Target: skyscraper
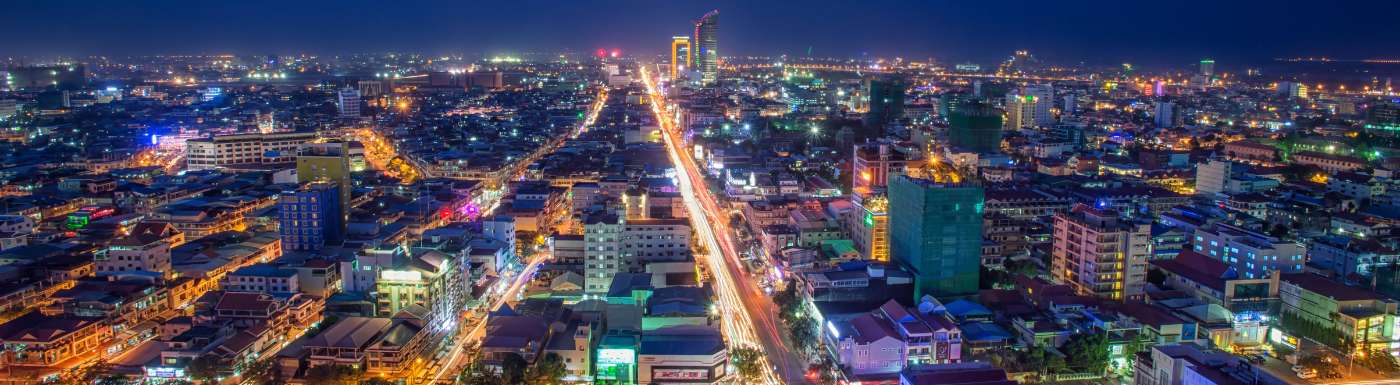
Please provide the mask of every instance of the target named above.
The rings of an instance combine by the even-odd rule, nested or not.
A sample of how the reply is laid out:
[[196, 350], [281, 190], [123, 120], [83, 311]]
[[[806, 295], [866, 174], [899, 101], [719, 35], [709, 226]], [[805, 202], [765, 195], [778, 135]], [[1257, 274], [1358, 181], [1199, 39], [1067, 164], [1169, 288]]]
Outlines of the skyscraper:
[[360, 117], [360, 92], [356, 89], [347, 87], [339, 91], [338, 96], [338, 106], [341, 118], [356, 118]]
[[717, 32], [719, 10], [713, 10], [703, 16], [694, 23], [695, 27], [693, 43], [693, 62], [692, 67], [698, 70], [701, 75], [701, 83], [707, 85], [716, 82], [718, 71]]
[[341, 211], [342, 205], [339, 184], [326, 182], [316, 182], [296, 190], [282, 192], [279, 199], [280, 235], [283, 251], [319, 250], [328, 244], [336, 245], [343, 241], [345, 223], [344, 216]]
[[948, 116], [949, 128], [949, 141], [955, 147], [979, 153], [991, 153], [1000, 151], [1002, 135], [1002, 112], [991, 105], [978, 101], [968, 101], [954, 108], [950, 107], [950, 112]]
[[897, 79], [868, 79], [866, 83], [867, 93], [869, 97], [869, 108], [865, 116], [865, 126], [870, 127], [883, 127], [887, 124], [902, 117], [904, 113], [905, 92], [905, 84]]
[[679, 75], [688, 69], [690, 64], [693, 60], [691, 52], [691, 39], [687, 36], [674, 36], [671, 43], [670, 74], [672, 80], [677, 79]]
[[1214, 70], [1215, 60], [1207, 58], [1200, 61], [1199, 66], [1200, 74], [1204, 76], [1209, 77], [1213, 76]]
[[958, 182], [961, 177], [945, 178], [941, 180], [925, 179], [912, 176], [900, 176], [891, 180], [889, 187], [889, 205], [890, 251], [892, 259], [906, 268], [915, 276], [915, 300], [925, 294], [940, 297], [971, 295], [977, 293], [981, 257], [984, 193], [983, 187], [972, 184]]

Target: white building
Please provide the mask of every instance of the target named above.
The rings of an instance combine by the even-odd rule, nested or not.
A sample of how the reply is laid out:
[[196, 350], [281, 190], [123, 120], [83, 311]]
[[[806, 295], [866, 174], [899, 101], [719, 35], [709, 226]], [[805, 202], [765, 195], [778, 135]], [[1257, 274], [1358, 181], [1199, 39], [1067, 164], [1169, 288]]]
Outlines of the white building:
[[356, 118], [360, 117], [360, 94], [359, 90], [352, 88], [344, 88], [339, 91], [338, 96], [338, 106], [341, 118]]
[[585, 292], [589, 294], [601, 294], [606, 293], [612, 281], [614, 275], [623, 271], [625, 267], [625, 261], [621, 258], [622, 253], [621, 240], [623, 232], [623, 220], [614, 213], [595, 213], [584, 219], [585, 267]]
[[623, 272], [642, 272], [648, 263], [661, 262], [689, 261], [691, 244], [689, 222], [683, 219], [640, 219], [626, 220], [613, 213], [593, 213], [584, 220], [585, 266], [585, 293], [599, 294], [607, 291], [615, 274]]
[[242, 134], [215, 136], [187, 140], [185, 144], [187, 169], [192, 171], [197, 170], [214, 169], [227, 166], [295, 162], [298, 147], [318, 137], [315, 132], [298, 132], [296, 133], [254, 134]]

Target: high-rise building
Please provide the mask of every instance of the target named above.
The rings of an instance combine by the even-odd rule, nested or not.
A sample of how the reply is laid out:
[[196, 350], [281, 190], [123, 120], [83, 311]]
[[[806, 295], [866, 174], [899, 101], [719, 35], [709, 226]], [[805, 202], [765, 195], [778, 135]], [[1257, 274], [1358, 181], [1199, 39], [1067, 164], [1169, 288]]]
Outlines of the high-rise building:
[[692, 40], [693, 60], [692, 67], [701, 73], [701, 83], [706, 85], [712, 84], [717, 80], [719, 55], [717, 49], [718, 10], [713, 10], [695, 21], [694, 39]]
[[889, 218], [888, 213], [889, 203], [885, 193], [854, 193], [851, 199], [853, 206], [844, 219], [844, 224], [851, 237], [853, 244], [866, 259], [883, 262], [889, 262], [890, 258], [889, 235]]
[[950, 144], [955, 147], [979, 153], [994, 153], [1000, 150], [1002, 135], [1003, 117], [1001, 111], [990, 105], [977, 101], [968, 101], [962, 105], [952, 109], [948, 116], [949, 129], [948, 134]]
[[900, 174], [912, 161], [908, 155], [896, 150], [886, 143], [854, 145], [852, 164], [852, 185], [854, 190], [863, 193], [878, 191], [884, 191], [891, 176]]
[[602, 294], [606, 293], [611, 283], [613, 276], [621, 272], [625, 271], [626, 265], [622, 257], [621, 241], [623, 230], [623, 219], [615, 213], [599, 211], [591, 213], [584, 218], [585, 267], [584, 290], [586, 294]]
[[1208, 77], [1214, 76], [1214, 72], [1215, 60], [1207, 58], [1200, 61], [1199, 66], [1199, 70], [1201, 75]]
[[289, 251], [304, 250], [319, 250], [328, 245], [334, 245], [343, 242], [345, 223], [341, 200], [340, 185], [328, 182], [316, 182], [295, 190], [283, 192], [279, 197], [280, 234], [283, 250]]
[[686, 71], [693, 60], [691, 52], [692, 45], [690, 37], [686, 36], [674, 36], [671, 41], [670, 58], [670, 75], [672, 80], [678, 79], [680, 75]]
[[691, 246], [689, 221], [682, 219], [625, 219], [614, 211], [593, 211], [584, 217], [584, 290], [586, 294], [602, 294], [607, 292], [615, 275], [624, 272], [643, 272], [646, 265], [653, 262], [674, 262], [691, 260], [690, 250]]
[[1141, 299], [1144, 293], [1148, 260], [1151, 255], [1151, 223], [1124, 220], [1116, 212], [1098, 209], [1081, 204], [1067, 212], [1057, 213], [1054, 218], [1051, 276], [1075, 288], [1078, 293], [1122, 301]]
[[[298, 150], [296, 161], [296, 170], [299, 183], [329, 182], [339, 186], [339, 191], [342, 215], [346, 215], [350, 212], [351, 190], [350, 142], [307, 143]], [[343, 219], [341, 225], [346, 223]]]
[[1034, 104], [1032, 119], [1033, 123], [1038, 126], [1047, 126], [1053, 124], [1055, 121], [1052, 111], [1055, 92], [1053, 86], [1046, 84], [1030, 85], [1024, 87], [1022, 94], [1027, 96], [1031, 96]]
[[1035, 105], [1033, 96], [1025, 96], [1017, 94], [1008, 94], [1005, 98], [1005, 118], [1004, 125], [1006, 129], [1011, 130], [1034, 127], [1034, 122], [1033, 118]]
[[867, 94], [869, 98], [868, 107], [864, 122], [867, 127], [882, 127], [887, 124], [903, 117], [906, 90], [903, 81], [896, 79], [867, 79], [866, 85]]
[[906, 175], [892, 179], [889, 186], [889, 201], [890, 253], [892, 260], [907, 268], [915, 277], [915, 300], [924, 295], [939, 297], [971, 295], [977, 293], [981, 257], [984, 193], [983, 188], [974, 184], [957, 182], [962, 178], [926, 179]]
[[1175, 105], [1173, 102], [1165, 101], [1157, 101], [1154, 107], [1154, 122], [1157, 127], [1167, 128], [1175, 126]]
[[360, 117], [360, 93], [357, 89], [351, 88], [344, 88], [339, 91], [338, 96], [338, 106], [341, 118], [356, 118]]

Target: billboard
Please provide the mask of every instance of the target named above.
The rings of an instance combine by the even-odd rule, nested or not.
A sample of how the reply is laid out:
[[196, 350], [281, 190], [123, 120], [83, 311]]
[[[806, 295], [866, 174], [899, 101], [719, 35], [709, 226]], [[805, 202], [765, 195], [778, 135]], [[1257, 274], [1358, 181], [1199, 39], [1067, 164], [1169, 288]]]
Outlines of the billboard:
[[669, 368], [665, 369], [655, 368], [652, 371], [652, 380], [709, 380], [709, 368]]

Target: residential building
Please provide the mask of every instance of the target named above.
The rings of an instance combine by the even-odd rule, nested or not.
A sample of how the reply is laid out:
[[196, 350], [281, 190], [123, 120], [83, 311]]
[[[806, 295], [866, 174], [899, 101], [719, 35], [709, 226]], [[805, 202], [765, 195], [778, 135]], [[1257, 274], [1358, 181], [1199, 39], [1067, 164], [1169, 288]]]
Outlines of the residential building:
[[1118, 301], [1139, 300], [1143, 295], [1151, 242], [1151, 224], [1120, 218], [1118, 212], [1101, 210], [1080, 204], [1067, 213], [1057, 213], [1054, 218], [1051, 276], [1073, 287], [1079, 294], [1090, 295]]

